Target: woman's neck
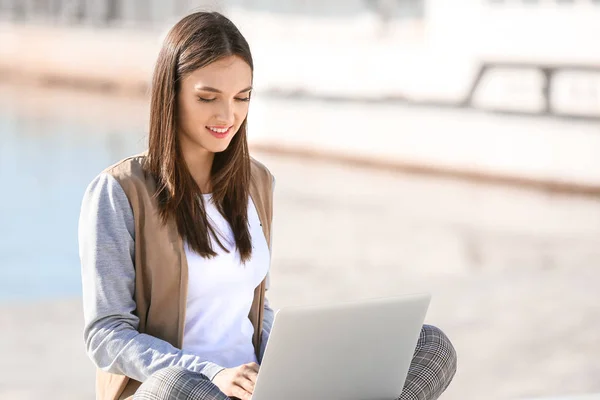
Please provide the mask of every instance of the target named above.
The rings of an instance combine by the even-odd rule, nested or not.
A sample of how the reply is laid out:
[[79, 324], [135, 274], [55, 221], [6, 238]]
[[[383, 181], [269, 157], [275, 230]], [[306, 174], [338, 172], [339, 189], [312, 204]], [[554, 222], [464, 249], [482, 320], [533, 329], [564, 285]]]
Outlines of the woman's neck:
[[199, 187], [202, 193], [212, 193], [212, 185], [210, 179], [211, 171], [214, 158], [214, 153], [201, 148], [199, 149], [193, 149], [189, 150], [183, 149], [183, 157], [190, 172], [193, 178]]

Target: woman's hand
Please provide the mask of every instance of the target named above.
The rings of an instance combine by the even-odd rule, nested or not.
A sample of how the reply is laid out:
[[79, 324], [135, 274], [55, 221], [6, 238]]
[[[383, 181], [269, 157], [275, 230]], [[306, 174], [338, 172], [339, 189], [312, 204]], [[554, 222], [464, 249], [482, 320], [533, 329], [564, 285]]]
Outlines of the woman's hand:
[[250, 400], [251, 396], [253, 392], [259, 370], [258, 364], [254, 363], [249, 363], [233, 368], [226, 368], [213, 377], [212, 383], [216, 385], [225, 395], [243, 400]]

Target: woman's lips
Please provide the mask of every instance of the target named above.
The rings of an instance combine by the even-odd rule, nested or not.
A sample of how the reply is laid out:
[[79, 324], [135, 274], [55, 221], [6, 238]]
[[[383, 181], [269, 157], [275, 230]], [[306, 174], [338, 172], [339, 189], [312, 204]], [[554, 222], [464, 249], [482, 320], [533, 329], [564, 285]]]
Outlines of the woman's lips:
[[232, 126], [228, 127], [214, 126], [208, 127], [207, 125], [206, 129], [215, 137], [219, 139], [220, 139], [224, 138], [228, 136], [232, 129]]

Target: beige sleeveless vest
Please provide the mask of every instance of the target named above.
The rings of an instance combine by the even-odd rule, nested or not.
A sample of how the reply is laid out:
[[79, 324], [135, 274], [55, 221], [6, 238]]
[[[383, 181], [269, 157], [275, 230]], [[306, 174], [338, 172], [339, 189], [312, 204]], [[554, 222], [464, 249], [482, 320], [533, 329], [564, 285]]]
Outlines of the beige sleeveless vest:
[[[156, 188], [154, 180], [145, 173], [142, 166], [145, 160], [145, 153], [124, 160], [105, 170], [119, 182], [125, 193], [133, 210], [135, 225], [135, 267], [136, 271], [135, 288], [136, 314], [139, 318], [139, 332], [148, 334], [164, 340], [178, 348], [182, 348], [188, 281], [188, 267], [182, 240], [173, 221], [163, 225], [158, 214], [157, 204], [153, 196]], [[267, 168], [252, 158], [251, 163], [251, 176], [250, 195], [257, 209], [265, 237], [270, 248], [270, 234], [272, 215], [272, 188], [273, 178]], [[139, 382], [122, 375], [108, 373], [98, 369], [96, 376], [96, 399], [101, 400], [130, 399], [140, 385]], [[249, 317], [254, 327], [253, 343], [257, 356], [260, 349], [266, 281], [263, 281], [256, 289]]]

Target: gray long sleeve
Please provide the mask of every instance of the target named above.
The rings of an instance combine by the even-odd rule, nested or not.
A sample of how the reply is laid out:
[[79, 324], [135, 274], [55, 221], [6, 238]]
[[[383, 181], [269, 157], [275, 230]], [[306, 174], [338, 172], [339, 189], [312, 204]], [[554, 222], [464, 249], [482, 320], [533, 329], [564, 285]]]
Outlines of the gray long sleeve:
[[[263, 319], [262, 340], [260, 350], [259, 363], [262, 361], [268, 340], [271, 331], [275, 316], [275, 312], [270, 306], [267, 298], [265, 298], [264, 310]], [[269, 286], [269, 275], [267, 275], [267, 290]]]
[[189, 370], [202, 373], [212, 380], [223, 368], [196, 355], [177, 348], [167, 342], [152, 336], [138, 332], [139, 320], [134, 313], [136, 306], [134, 299], [135, 271], [134, 266], [134, 241], [135, 237], [133, 213], [127, 198], [119, 183], [110, 174], [101, 174], [88, 186], [83, 199], [79, 223], [79, 248], [82, 272], [84, 317], [85, 321], [84, 338], [88, 355], [99, 368], [107, 372], [125, 375], [142, 382], [155, 372], [168, 366], [180, 366]]

